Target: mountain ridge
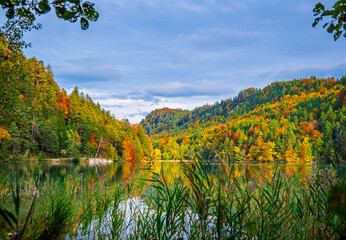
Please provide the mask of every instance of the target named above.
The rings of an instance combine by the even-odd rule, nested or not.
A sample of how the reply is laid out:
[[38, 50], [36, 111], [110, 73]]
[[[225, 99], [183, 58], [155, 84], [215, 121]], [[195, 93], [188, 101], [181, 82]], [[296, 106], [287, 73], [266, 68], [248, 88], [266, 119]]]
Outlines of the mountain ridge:
[[[163, 155], [179, 159], [193, 157], [193, 153], [202, 154], [212, 149], [213, 154], [227, 150], [230, 155], [234, 155], [234, 149], [239, 152], [243, 151], [242, 155], [243, 159], [259, 160], [258, 153], [253, 154], [249, 150], [254, 151], [255, 141], [259, 136], [252, 137], [255, 125], [267, 123], [269, 128], [275, 124], [286, 129], [283, 134], [277, 134], [281, 139], [286, 139], [289, 131], [291, 131], [293, 146], [288, 149], [281, 146], [283, 144], [275, 141], [274, 136], [270, 137], [265, 136], [264, 143], [269, 144], [274, 152], [269, 154], [268, 160], [293, 160], [288, 155], [299, 156], [297, 160], [311, 161], [329, 153], [345, 160], [345, 150], [340, 147], [341, 142], [345, 143], [345, 88], [346, 76], [338, 80], [332, 78], [322, 79], [310, 78], [288, 81], [277, 81], [261, 89], [255, 88], [250, 88], [243, 90], [233, 98], [226, 99], [211, 105], [206, 105], [190, 110], [179, 110], [172, 111], [166, 108], [162, 111], [156, 110], [150, 113], [141, 123], [152, 139], [154, 146], [161, 151]], [[310, 134], [319, 132], [319, 141], [323, 142], [323, 149], [317, 149], [317, 146], [311, 146], [308, 159], [301, 154], [302, 143], [305, 139], [305, 145], [316, 143], [316, 139]], [[338, 117], [328, 120], [327, 128], [323, 119], [329, 111]], [[249, 126], [245, 128], [237, 125], [242, 117], [248, 122]], [[242, 135], [244, 145], [235, 144], [238, 139], [237, 134]], [[218, 128], [228, 129], [223, 136], [217, 135]], [[232, 140], [234, 145], [229, 149], [230, 143], [225, 143], [225, 139]], [[333, 152], [333, 145], [339, 145], [339, 150]], [[289, 127], [285, 127], [281, 120], [286, 120]], [[264, 118], [255, 124], [255, 118]], [[310, 128], [309, 135], [303, 128]], [[238, 127], [242, 129], [238, 132], [233, 130]], [[258, 150], [265, 152], [262, 145]], [[273, 132], [277, 131], [277, 127], [273, 127]], [[207, 133], [208, 138], [201, 133]], [[327, 134], [332, 139], [327, 139]], [[279, 121], [276, 124], [273, 120]]]

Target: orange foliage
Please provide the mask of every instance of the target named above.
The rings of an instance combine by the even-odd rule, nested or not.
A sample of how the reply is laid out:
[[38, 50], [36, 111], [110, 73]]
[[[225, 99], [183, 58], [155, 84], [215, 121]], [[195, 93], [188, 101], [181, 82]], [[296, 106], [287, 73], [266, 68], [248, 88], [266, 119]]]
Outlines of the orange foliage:
[[167, 136], [162, 139], [161, 140], [161, 144], [163, 148], [165, 148], [169, 140], [169, 139]]
[[136, 126], [135, 124], [131, 126], [133, 131], [134, 131], [137, 136], [138, 134], [138, 129], [137, 124]]
[[69, 109], [69, 105], [70, 99], [67, 97], [63, 97], [59, 103], [58, 101], [58, 107], [59, 111], [60, 109], [62, 110], [64, 115], [67, 116]]
[[318, 138], [321, 133], [318, 130], [314, 129], [318, 125], [317, 122], [313, 122], [309, 123], [304, 121], [300, 123], [300, 131], [302, 135], [302, 137], [306, 136], [310, 136], [310, 138], [314, 140], [314, 139]]
[[232, 137], [233, 139], [233, 141], [236, 145], [238, 143], [238, 139], [239, 139], [241, 133], [239, 132], [231, 134], [233, 135]]
[[127, 136], [123, 143], [124, 152], [123, 153], [123, 157], [124, 157], [126, 161], [135, 161], [137, 158], [136, 151], [135, 153], [135, 148], [131, 141], [129, 137]]
[[94, 133], [93, 132], [89, 140], [87, 141], [91, 144], [92, 144], [96, 142], [96, 141]]
[[284, 157], [286, 161], [293, 161], [297, 160], [297, 156], [294, 150], [293, 149], [289, 149], [285, 151], [284, 156]]

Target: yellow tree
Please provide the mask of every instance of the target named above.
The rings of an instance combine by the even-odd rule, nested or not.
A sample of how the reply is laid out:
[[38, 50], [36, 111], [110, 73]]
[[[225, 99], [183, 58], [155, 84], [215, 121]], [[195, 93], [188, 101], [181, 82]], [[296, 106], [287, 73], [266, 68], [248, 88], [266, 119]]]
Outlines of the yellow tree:
[[285, 151], [284, 154], [284, 158], [285, 160], [290, 162], [292, 161], [296, 161], [297, 159], [297, 155], [293, 149], [289, 149]]
[[305, 137], [302, 144], [300, 156], [302, 161], [311, 162], [313, 158], [312, 157], [312, 151], [311, 144], [309, 140], [309, 137]]
[[4, 127], [0, 127], [0, 145], [3, 139], [7, 139], [11, 140], [11, 136], [8, 132]]
[[262, 135], [261, 133], [256, 140], [253, 146], [250, 148], [248, 156], [250, 159], [262, 161], [274, 161], [274, 157], [275, 157], [277, 153], [275, 151], [275, 143], [274, 143], [270, 141], [264, 142]]

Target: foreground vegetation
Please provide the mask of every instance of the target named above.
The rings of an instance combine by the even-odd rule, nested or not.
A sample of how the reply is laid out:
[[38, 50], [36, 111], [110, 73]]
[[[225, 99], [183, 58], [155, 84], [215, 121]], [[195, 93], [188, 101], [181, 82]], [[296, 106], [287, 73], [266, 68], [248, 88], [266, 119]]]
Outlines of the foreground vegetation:
[[0, 186], [1, 197], [0, 238], [5, 239], [55, 239], [66, 236], [70, 239], [254, 239], [338, 239], [345, 231], [345, 180], [343, 172], [327, 168], [315, 169], [306, 177], [285, 175], [279, 170], [274, 171], [273, 176], [263, 176], [264, 182], [260, 183], [253, 179], [246, 179], [235, 174], [233, 165], [225, 160], [220, 166], [205, 164], [201, 160], [190, 164], [182, 163], [183, 176], [169, 183], [163, 174], [152, 172], [148, 179], [141, 179], [141, 171], [151, 171], [149, 165], [147, 170], [134, 171], [131, 177], [117, 181], [106, 179], [101, 175], [87, 175], [73, 174], [63, 180], [53, 180], [47, 175], [43, 174], [37, 177], [25, 180], [21, 177], [14, 179], [2, 179]]

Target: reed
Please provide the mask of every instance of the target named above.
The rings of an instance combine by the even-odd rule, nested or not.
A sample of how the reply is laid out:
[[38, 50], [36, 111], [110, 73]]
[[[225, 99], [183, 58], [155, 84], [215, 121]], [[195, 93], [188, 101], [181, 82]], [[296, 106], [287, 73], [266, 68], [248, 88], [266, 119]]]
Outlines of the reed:
[[[52, 180], [46, 174], [44, 178], [16, 179], [16, 185], [12, 180], [0, 182], [1, 197], [0, 202], [0, 213], [1, 239], [57, 239], [61, 238], [76, 239], [338, 239], [345, 231], [344, 199], [345, 195], [345, 176], [329, 169], [316, 169], [304, 179], [300, 175], [292, 176], [285, 175], [277, 168], [271, 177], [263, 174], [261, 183], [254, 180], [236, 176], [232, 163], [227, 161], [221, 162], [221, 170], [200, 158], [192, 163], [181, 163], [184, 176], [168, 184], [163, 172], [157, 173], [149, 169], [151, 178], [142, 180], [137, 172], [133, 172], [132, 177], [124, 181], [116, 181], [96, 175], [81, 176], [76, 173], [63, 180]], [[28, 202], [26, 211], [19, 203]], [[26, 181], [22, 186], [18, 183]]]

